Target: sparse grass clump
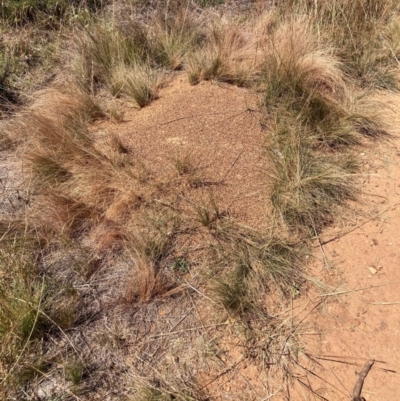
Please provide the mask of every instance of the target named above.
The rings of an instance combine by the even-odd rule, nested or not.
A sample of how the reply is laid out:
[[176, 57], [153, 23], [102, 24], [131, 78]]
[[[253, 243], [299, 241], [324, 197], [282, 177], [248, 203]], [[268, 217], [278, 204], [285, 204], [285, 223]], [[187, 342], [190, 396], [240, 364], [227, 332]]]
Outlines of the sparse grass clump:
[[292, 288], [300, 288], [304, 281], [303, 272], [304, 259], [306, 254], [306, 247], [288, 240], [283, 236], [278, 236], [273, 233], [263, 233], [248, 229], [228, 218], [222, 218], [216, 225], [213, 235], [218, 241], [217, 249], [220, 256], [219, 264], [229, 267], [221, 277], [217, 279], [213, 287], [213, 291], [216, 297], [226, 310], [235, 315], [244, 317], [248, 313], [266, 312], [264, 304], [266, 294], [271, 293], [277, 290], [284, 296], [290, 296]]
[[78, 45], [80, 55], [77, 66], [77, 79], [81, 86], [94, 94], [99, 86], [105, 85], [113, 96], [129, 95], [142, 107], [154, 98], [158, 87], [157, 82], [157, 72], [151, 69], [148, 52], [150, 51], [147, 35], [140, 26], [128, 34], [124, 34], [114, 27], [109, 27], [101, 25], [91, 27], [90, 32], [83, 33]]
[[318, 151], [315, 147], [317, 142], [304, 127], [288, 127], [277, 134], [286, 136], [282, 142], [272, 141], [268, 147], [268, 154], [271, 165], [269, 175], [272, 181], [271, 194], [271, 199], [273, 207], [288, 225], [293, 228], [320, 229], [325, 223], [330, 222], [336, 206], [354, 197], [353, 175], [356, 171], [357, 163], [351, 154], [338, 154]]
[[106, 86], [113, 96], [119, 96], [124, 95], [134, 99], [140, 108], [157, 98], [157, 92], [163, 81], [163, 70], [176, 70], [182, 68], [184, 56], [197, 44], [201, 42], [202, 36], [199, 24], [185, 7], [171, 7], [156, 13], [153, 17], [151, 25], [141, 22], [120, 25], [99, 23], [94, 25], [82, 35], [78, 42], [78, 58], [76, 72], [78, 82], [87, 90], [94, 94], [100, 86]]
[[363, 86], [372, 86], [384, 88], [392, 88], [396, 86], [396, 80], [394, 74], [394, 70], [397, 64], [397, 56], [400, 50], [397, 30], [400, 7], [398, 2], [394, 0], [357, 0], [350, 3], [343, 0], [331, 2], [320, 1], [310, 2], [301, 0], [297, 1], [276, 1], [276, 9], [283, 15], [293, 14], [308, 15], [312, 23], [321, 35], [322, 39], [327, 41], [333, 46], [338, 57], [343, 62], [342, 66], [344, 71], [349, 74]]
[[9, 236], [5, 232], [6, 236], [2, 238], [0, 260], [1, 272], [0, 301], [0, 337], [1, 341], [0, 358], [0, 365], [4, 374], [0, 388], [2, 392], [6, 386], [19, 385], [19, 381], [35, 372], [29, 367], [30, 363], [37, 364], [41, 356], [39, 351], [36, 356], [37, 360], [28, 361], [26, 358], [33, 345], [46, 321], [40, 311], [45, 297], [45, 285], [38, 280], [34, 257], [32, 253], [32, 245], [22, 237]]
[[162, 73], [152, 69], [148, 66], [144, 65], [138, 65], [130, 68], [120, 67], [115, 70], [111, 79], [111, 93], [115, 96], [125, 95], [129, 98], [133, 99], [140, 108], [144, 107], [150, 103], [158, 97], [158, 91], [162, 83]]
[[203, 25], [200, 19], [194, 15], [191, 11], [189, 2], [179, 5], [179, 1], [174, 7], [173, 1], [170, 7], [157, 13], [154, 26], [148, 27], [154, 62], [159, 65], [170, 70], [178, 70], [183, 68], [185, 56], [196, 46], [201, 46], [204, 42], [205, 38]]
[[56, 278], [47, 276], [41, 268], [40, 261], [44, 253], [43, 242], [36, 231], [26, 226], [21, 222], [13, 222], [1, 221], [2, 228], [0, 244], [0, 364], [1, 371], [0, 380], [0, 395], [6, 399], [12, 396], [31, 379], [46, 372], [52, 362], [47, 356], [43, 341], [53, 330], [66, 330], [72, 327], [78, 315], [77, 311], [79, 298], [77, 293], [69, 289]]
[[[215, 80], [229, 83], [241, 86], [251, 86], [255, 84], [260, 74], [264, 51], [262, 41], [265, 38], [256, 28], [254, 33], [245, 25], [228, 21], [212, 21], [207, 33], [207, 40], [199, 46], [195, 47], [193, 51], [188, 54], [186, 60], [186, 69], [190, 84], [196, 84], [203, 80]], [[272, 15], [268, 15], [265, 19], [265, 27], [272, 23], [273, 19]]]
[[83, 363], [79, 360], [70, 360], [65, 367], [65, 371], [67, 379], [72, 382], [73, 386], [78, 386], [82, 380], [83, 376], [85, 372], [85, 367]]
[[14, 81], [16, 76], [21, 75], [25, 69], [19, 59], [18, 55], [7, 46], [3, 44], [0, 44], [0, 119], [7, 113], [11, 112], [15, 106], [20, 102], [20, 95]]
[[211, 7], [220, 5], [225, 3], [225, 0], [195, 0], [195, 3], [199, 5], [201, 7]]
[[148, 302], [156, 296], [162, 295], [168, 291], [172, 286], [172, 281], [166, 276], [167, 267], [165, 263], [172, 251], [180, 225], [180, 218], [174, 214], [167, 212], [163, 215], [149, 213], [143, 215], [140, 227], [130, 228], [132, 233], [128, 238], [127, 248], [134, 263], [136, 271], [134, 282], [131, 291], [130, 297], [137, 297], [142, 302]]
[[61, 0], [11, 0], [6, 2], [2, 2], [0, 6], [0, 13], [3, 24], [8, 24], [11, 26], [20, 26], [33, 23], [41, 24], [44, 27], [54, 28], [65, 20], [85, 11], [93, 11], [104, 5], [107, 1], [97, 0], [75, 0], [71, 1]]

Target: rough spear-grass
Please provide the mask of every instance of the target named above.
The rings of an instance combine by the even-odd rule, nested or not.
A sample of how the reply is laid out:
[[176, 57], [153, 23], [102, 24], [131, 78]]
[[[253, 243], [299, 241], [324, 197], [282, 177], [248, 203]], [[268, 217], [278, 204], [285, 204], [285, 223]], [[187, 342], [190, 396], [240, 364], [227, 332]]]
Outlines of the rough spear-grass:
[[158, 98], [158, 91], [162, 84], [163, 71], [153, 69], [146, 65], [137, 64], [130, 68], [124, 66], [120, 66], [113, 71], [110, 86], [111, 93], [115, 96], [119, 96], [123, 95], [133, 99], [140, 108], [144, 107], [154, 100]]
[[209, 80], [213, 79], [221, 81], [235, 84], [239, 86], [250, 86], [256, 82], [261, 70], [261, 66], [263, 59], [263, 48], [260, 42], [266, 37], [256, 30], [250, 33], [248, 27], [226, 21], [222, 23], [219, 21], [213, 23], [208, 27], [207, 38], [201, 46], [195, 47], [193, 51], [188, 54], [185, 65], [190, 84], [196, 84], [202, 80]]
[[280, 217], [291, 227], [296, 229], [307, 228], [319, 229], [331, 218], [336, 206], [353, 197], [356, 190], [352, 183], [357, 164], [352, 154], [347, 152], [338, 154], [314, 150], [313, 136], [307, 131], [307, 127], [294, 127], [287, 127], [279, 132], [279, 136], [285, 136], [284, 142], [272, 141], [267, 150], [271, 166], [268, 173], [271, 180], [271, 202]]
[[220, 220], [215, 232], [215, 237], [218, 241], [218, 247], [222, 265], [230, 267], [216, 282], [212, 289], [216, 297], [226, 310], [236, 315], [243, 316], [248, 312], [264, 311], [264, 295], [271, 291], [278, 290], [285, 296], [291, 295], [291, 290], [294, 286], [299, 289], [304, 281], [303, 273], [303, 265], [306, 252], [306, 247], [290, 241], [282, 236], [278, 236], [273, 233], [262, 233], [247, 229], [242, 227], [230, 219]]
[[51, 332], [54, 326], [65, 330], [71, 328], [78, 316], [77, 312], [78, 295], [74, 292], [68, 291], [64, 285], [56, 280], [51, 280], [40, 271], [39, 261], [43, 251], [42, 247], [43, 243], [37, 232], [23, 222], [15, 221], [11, 222], [1, 221], [2, 229], [0, 243], [0, 363], [1, 370], [0, 383], [0, 395], [6, 399], [15, 395], [15, 390], [23, 386], [27, 380], [31, 379], [45, 370], [50, 361], [46, 360], [43, 344], [43, 338]]
[[315, 28], [320, 34], [322, 39], [333, 45], [335, 52], [343, 63], [341, 68], [364, 86], [375, 86], [385, 88], [391, 88], [396, 86], [394, 74], [398, 56], [400, 50], [397, 32], [399, 7], [399, 2], [392, 0], [357, 0], [350, 3], [343, 0], [338, 0], [331, 2], [320, 1], [310, 2], [302, 1], [276, 1], [276, 9], [284, 16], [292, 14], [307, 15]]

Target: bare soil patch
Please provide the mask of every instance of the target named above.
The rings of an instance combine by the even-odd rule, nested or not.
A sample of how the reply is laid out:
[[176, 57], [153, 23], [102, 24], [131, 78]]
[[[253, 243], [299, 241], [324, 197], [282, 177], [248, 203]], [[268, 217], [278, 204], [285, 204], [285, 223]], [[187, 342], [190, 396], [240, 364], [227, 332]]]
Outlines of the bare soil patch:
[[193, 182], [192, 188], [185, 187], [186, 197], [193, 202], [199, 202], [203, 196], [214, 196], [216, 203], [234, 217], [256, 228], [264, 228], [268, 204], [268, 189], [265, 175], [266, 163], [264, 148], [265, 134], [261, 129], [259, 122], [259, 97], [245, 89], [211, 82], [202, 82], [198, 85], [192, 87], [184, 74], [178, 74], [174, 79], [160, 94], [160, 98], [149, 107], [139, 110], [130, 110], [125, 113], [123, 122], [119, 124], [101, 123], [93, 127], [98, 135], [116, 134], [132, 154], [132, 158], [141, 161], [152, 175], [156, 176], [160, 182], [174, 180], [178, 174], [176, 165], [177, 160], [187, 157], [193, 171], [194, 177], [198, 182]]
[[305, 351], [313, 355], [315, 362], [312, 371], [327, 382], [312, 380], [316, 392], [329, 400], [349, 400], [359, 372], [368, 358], [376, 361], [365, 382], [362, 395], [369, 401], [397, 399], [400, 365], [399, 342], [400, 312], [399, 286], [400, 280], [399, 261], [400, 234], [398, 229], [400, 222], [400, 152], [398, 111], [400, 104], [399, 96], [391, 95], [376, 95], [377, 99], [386, 103], [391, 110], [390, 119], [392, 138], [360, 150], [362, 163], [360, 178], [361, 195], [356, 203], [350, 205], [350, 210], [320, 237], [327, 261], [316, 243], [317, 256], [323, 261], [314, 272], [315, 276], [332, 285], [333, 289], [322, 306], [310, 315], [316, 331], [304, 337]]

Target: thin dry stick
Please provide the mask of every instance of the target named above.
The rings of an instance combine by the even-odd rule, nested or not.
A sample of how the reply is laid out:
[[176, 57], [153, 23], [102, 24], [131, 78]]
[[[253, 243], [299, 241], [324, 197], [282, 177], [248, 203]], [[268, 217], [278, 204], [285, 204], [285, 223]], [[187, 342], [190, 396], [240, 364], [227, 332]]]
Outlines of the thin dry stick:
[[[233, 114], [239, 112], [237, 116], [247, 112], [247, 108], [246, 110], [236, 110], [220, 112], [210, 113], [206, 113], [194, 115], [189, 115], [181, 117], [164, 122], [157, 124], [160, 125], [165, 125], [169, 124], [183, 120], [192, 118], [205, 117], [217, 115], [226, 114]], [[146, 128], [152, 128], [158, 125], [154, 125]]]
[[354, 231], [363, 226], [369, 222], [373, 220], [386, 212], [390, 210], [389, 209], [393, 208], [399, 205], [400, 203], [400, 202], [397, 203], [385, 209], [381, 212], [378, 213], [374, 216], [368, 219], [362, 223], [356, 226], [350, 230], [344, 233], [338, 235], [332, 238], [325, 241], [323, 241], [321, 245], [324, 245], [329, 243], [337, 239], [339, 239]]
[[[360, 367], [361, 366], [359, 363], [355, 362], [351, 362], [332, 358], [340, 358], [337, 356], [330, 356], [332, 357], [326, 356], [317, 356], [311, 357], [310, 354], [306, 353], [304, 354], [315, 362], [319, 364], [314, 358], [326, 361], [332, 362], [349, 365], [352, 366]], [[376, 367], [375, 367], [376, 370], [378, 370], [389, 373], [398, 373], [394, 370], [384, 368]], [[374, 361], [377, 363], [385, 363], [387, 362], [376, 360]], [[347, 357], [340, 357], [343, 358], [349, 358]], [[358, 359], [356, 358], [351, 358], [354, 359]]]
[[229, 366], [224, 369], [219, 373], [210, 381], [204, 385], [200, 388], [201, 390], [208, 387], [208, 386], [227, 373], [232, 370], [244, 360], [245, 356], [243, 355], [241, 355], [241, 356], [237, 361], [233, 363]]
[[264, 398], [259, 401], [266, 401], [272, 398], [278, 394], [278, 393], [282, 391], [283, 387], [281, 386], [276, 392], [271, 394], [265, 398]]
[[358, 373], [358, 378], [355, 386], [353, 392], [353, 396], [352, 401], [362, 401], [363, 399], [361, 396], [362, 389], [364, 382], [364, 381], [370, 370], [375, 361], [376, 360], [369, 360], [369, 362], [368, 360], [359, 374]]
[[303, 382], [298, 378], [296, 378], [299, 383], [303, 386], [310, 392], [314, 395], [318, 397], [320, 400], [325, 401], [329, 401], [328, 399], [319, 394], [315, 392], [311, 386], [312, 385], [307, 384]]
[[162, 333], [157, 334], [149, 338], [150, 339], [158, 338], [160, 337], [164, 337], [172, 335], [179, 334], [186, 332], [198, 330], [213, 327], [215, 328], [221, 326], [227, 325], [230, 323], [219, 323], [215, 324], [207, 325], [203, 326], [199, 326], [181, 330], [172, 332]]
[[187, 285], [189, 287], [196, 292], [213, 303], [217, 305], [218, 305], [218, 303], [214, 301], [203, 293], [201, 292], [190, 284], [186, 279], [185, 282]]
[[334, 371], [331, 366], [328, 366], [329, 371], [331, 372], [336, 379], [339, 384], [345, 391], [349, 393], [349, 396], [351, 396], [351, 395], [346, 387], [343, 383], [342, 381], [337, 375]]
[[347, 397], [347, 395], [333, 384], [328, 381], [314, 372], [301, 365], [299, 362], [294, 359], [292, 359], [295, 364], [308, 373], [317, 378], [323, 382], [327, 384], [343, 395]]
[[378, 287], [380, 287], [388, 285], [390, 283], [383, 283], [385, 284], [376, 285], [368, 287], [363, 287], [358, 289], [352, 290], [340, 291], [340, 292], [324, 294], [319, 295], [316, 297], [325, 297], [329, 296], [342, 295], [347, 293], [356, 292], [363, 290], [370, 289]]
[[235, 159], [234, 161], [229, 168], [223, 177], [218, 183], [220, 184], [224, 183], [225, 179], [226, 179], [229, 173], [232, 169], [242, 154], [243, 152], [243, 150], [242, 150]]
[[302, 324], [307, 317], [317, 308], [322, 304], [323, 300], [321, 300], [315, 305], [313, 307], [307, 314], [306, 316], [301, 319], [299, 323], [298, 323], [293, 327], [291, 329], [285, 339], [283, 343], [283, 345], [280, 352], [279, 358], [277, 359], [277, 363], [279, 363], [283, 357], [287, 342], [294, 333]]
[[318, 240], [319, 246], [321, 250], [325, 264], [328, 269], [331, 269], [332, 267], [329, 262], [327, 258], [326, 254], [324, 250], [323, 245], [321, 241], [320, 237], [315, 227], [313, 225], [314, 231]]

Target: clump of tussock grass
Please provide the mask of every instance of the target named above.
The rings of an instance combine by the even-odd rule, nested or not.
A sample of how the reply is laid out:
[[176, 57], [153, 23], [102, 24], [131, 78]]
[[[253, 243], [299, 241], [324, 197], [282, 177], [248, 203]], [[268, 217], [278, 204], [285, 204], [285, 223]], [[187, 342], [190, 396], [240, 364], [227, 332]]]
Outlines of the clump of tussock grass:
[[23, 223], [17, 225], [15, 221], [10, 224], [2, 221], [2, 233], [0, 243], [0, 344], [0, 364], [2, 371], [2, 377], [0, 383], [0, 394], [6, 399], [15, 395], [18, 389], [34, 377], [47, 370], [52, 361], [46, 359], [43, 340], [55, 328], [65, 330], [72, 327], [78, 316], [78, 307], [79, 297], [77, 293], [68, 289], [63, 283], [51, 280], [41, 272], [39, 262], [43, 252], [43, 242], [40, 238], [38, 232], [28, 227]]
[[44, 296], [44, 288], [35, 279], [36, 274], [34, 261], [31, 256], [28, 245], [23, 238], [19, 239], [14, 237], [7, 244], [5, 239], [2, 240], [1, 265], [2, 280], [0, 293], [1, 297], [0, 331], [2, 338], [2, 347], [1, 352], [2, 360], [2, 364], [12, 366], [19, 357], [19, 353], [26, 343], [37, 335], [43, 322], [43, 317], [38, 310]]
[[119, 96], [123, 95], [133, 98], [141, 108], [157, 98], [157, 91], [163, 80], [164, 75], [163, 70], [175, 70], [181, 68], [185, 54], [196, 44], [200, 43], [202, 39], [200, 24], [193, 16], [189, 10], [189, 5], [168, 4], [153, 14], [152, 20], [148, 24], [141, 22], [108, 25], [100, 22], [94, 25], [84, 33], [78, 41], [78, 52], [79, 56], [76, 65], [76, 73], [77, 79], [81, 86], [94, 93], [99, 86], [106, 86], [113, 96]]
[[[271, 181], [271, 203], [281, 221], [291, 228], [299, 231], [318, 230], [331, 220], [335, 207], [354, 197], [355, 193], [353, 179], [357, 169], [357, 162], [351, 150], [351, 146], [358, 144], [363, 136], [376, 138], [385, 134], [385, 126], [375, 114], [359, 101], [354, 101], [354, 86], [344, 73], [332, 50], [323, 49], [314, 36], [311, 25], [292, 20], [279, 26], [271, 36], [271, 45], [266, 54], [264, 80], [265, 93], [263, 106], [265, 122], [271, 131], [271, 136], [267, 142], [267, 152], [271, 166], [268, 174]], [[382, 112], [384, 108], [377, 107]]]
[[116, 138], [109, 146], [95, 144], [87, 132], [87, 124], [93, 111], [92, 103], [86, 104], [87, 94], [80, 98], [79, 93], [75, 93], [73, 101], [67, 94], [51, 91], [52, 105], [44, 112], [39, 110], [48, 103], [48, 98], [43, 94], [24, 116], [22, 120], [16, 127], [21, 137], [27, 137], [28, 141], [24, 153], [24, 157], [31, 169], [33, 176], [33, 183], [35, 190], [45, 195], [52, 217], [59, 216], [66, 224], [65, 229], [69, 230], [80, 225], [85, 226], [90, 225], [91, 220], [96, 221], [102, 216], [110, 216], [114, 214], [116, 205], [128, 195], [134, 201], [138, 199], [133, 190], [126, 187], [126, 182], [135, 181], [135, 169], [126, 157], [126, 150]]
[[24, 71], [24, 69], [15, 51], [4, 44], [0, 44], [0, 119], [14, 110], [16, 104], [21, 103], [20, 94], [15, 84], [15, 76], [22, 75]]
[[102, 84], [108, 84], [111, 82], [113, 71], [117, 66], [133, 66], [146, 61], [146, 54], [149, 50], [145, 31], [140, 25], [128, 33], [123, 33], [114, 26], [109, 27], [99, 23], [92, 26], [88, 32], [79, 37], [78, 44], [79, 57], [76, 68], [76, 73], [79, 83], [84, 87], [92, 91], [95, 90], [95, 85]]
[[99, 0], [75, 0], [71, 1], [61, 0], [11, 0], [0, 5], [0, 13], [3, 24], [14, 26], [21, 26], [34, 23], [39, 24], [43, 27], [52, 29], [56, 28], [65, 21], [85, 12], [95, 11], [103, 6], [106, 2]]
[[192, 156], [190, 152], [178, 151], [174, 157], [172, 159], [173, 164], [179, 176], [189, 175], [193, 174], [197, 171], [197, 167], [194, 165], [192, 160]]
[[398, 14], [400, 10], [398, 2], [393, 0], [378, 1], [374, 0], [357, 0], [350, 3], [342, 0], [329, 3], [322, 1], [311, 2], [303, 1], [276, 2], [276, 8], [283, 16], [291, 13], [307, 15], [322, 38], [333, 46], [337, 55], [343, 63], [343, 70], [363, 86], [372, 86], [384, 88], [391, 88], [396, 86], [394, 73], [400, 48], [396, 28], [398, 24]]
[[265, 41], [265, 32], [268, 31], [274, 22], [274, 18], [272, 14], [264, 14], [257, 26], [239, 24], [228, 21], [213, 21], [207, 30], [207, 38], [204, 44], [196, 48], [188, 54], [185, 66], [190, 84], [196, 84], [202, 80], [209, 80], [213, 79], [238, 85], [239, 86], [251, 86], [257, 81], [257, 77], [261, 75]]
[[249, 312], [264, 312], [264, 295], [277, 289], [284, 296], [291, 295], [291, 290], [295, 287], [299, 289], [305, 280], [302, 273], [306, 248], [288, 240], [282, 236], [278, 236], [272, 233], [261, 233], [242, 227], [229, 219], [222, 219], [213, 234], [218, 241], [219, 252], [222, 264], [229, 266], [229, 271], [216, 281], [212, 289], [216, 298], [225, 308], [229, 312], [239, 316], [244, 316]]
[[95, 93], [98, 87], [102, 85], [106, 87], [113, 96], [127, 96], [133, 99], [142, 108], [156, 98], [158, 89], [162, 81], [162, 73], [159, 67], [151, 68], [151, 51], [145, 31], [138, 27], [130, 36], [124, 34], [114, 27], [109, 28], [101, 25], [91, 27], [91, 31], [83, 35], [78, 46], [80, 55], [76, 68], [76, 73], [79, 84], [91, 93]]
[[305, 127], [297, 126], [284, 128], [279, 132], [279, 136], [286, 136], [280, 144], [273, 140], [267, 148], [270, 164], [270, 169], [268, 173], [271, 180], [271, 199], [272, 205], [278, 214], [289, 227], [304, 229], [319, 229], [332, 219], [335, 207], [354, 197], [355, 191], [353, 179], [357, 164], [352, 154], [347, 152], [341, 154], [313, 151], [312, 137]]
[[190, 52], [194, 47], [203, 45], [205, 37], [201, 20], [192, 13], [189, 2], [181, 4], [172, 3], [167, 6], [165, 10], [161, 10], [157, 13], [154, 25], [148, 27], [151, 46], [153, 49], [153, 58], [155, 63], [170, 70], [178, 70], [182, 68], [186, 54]]
[[[317, 119], [322, 120], [325, 114], [334, 112], [341, 113], [349, 101], [347, 83], [343, 73], [340, 68], [340, 64], [332, 55], [330, 49], [323, 49], [318, 43], [307, 21], [295, 20], [280, 25], [271, 35], [271, 42], [264, 60], [263, 82], [265, 83], [265, 95], [264, 102], [267, 107], [275, 107], [281, 103], [298, 113], [302, 111], [304, 116], [311, 120]], [[307, 116], [304, 109], [310, 112]]]
[[214, 231], [217, 227], [217, 222], [221, 219], [226, 215], [225, 211], [221, 210], [213, 196], [211, 196], [209, 200], [204, 202], [200, 204], [195, 204], [196, 219], [198, 223], [202, 226], [212, 231]]
[[83, 361], [74, 359], [75, 360], [68, 361], [68, 362], [64, 368], [67, 380], [71, 381], [74, 386], [78, 386], [81, 382], [83, 379], [86, 368], [82, 362]]
[[162, 80], [163, 74], [159, 71], [153, 70], [147, 65], [137, 65], [130, 68], [123, 66], [118, 67], [114, 72], [111, 79], [110, 88], [112, 94], [117, 97], [122, 94], [134, 100], [140, 108], [144, 107], [154, 100], [158, 98], [158, 91], [162, 84], [163, 78]]
[[180, 227], [180, 220], [177, 215], [170, 213], [161, 214], [147, 213], [142, 215], [140, 226], [130, 227], [126, 247], [129, 251], [130, 256], [134, 262], [136, 272], [134, 281], [135, 283], [130, 290], [131, 292], [129, 298], [137, 296], [141, 302], [147, 302], [155, 296], [165, 294], [171, 287], [171, 280], [167, 277], [165, 261], [172, 251], [173, 246]]

